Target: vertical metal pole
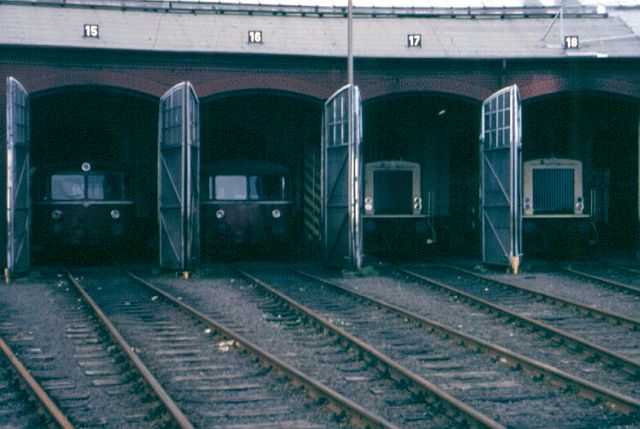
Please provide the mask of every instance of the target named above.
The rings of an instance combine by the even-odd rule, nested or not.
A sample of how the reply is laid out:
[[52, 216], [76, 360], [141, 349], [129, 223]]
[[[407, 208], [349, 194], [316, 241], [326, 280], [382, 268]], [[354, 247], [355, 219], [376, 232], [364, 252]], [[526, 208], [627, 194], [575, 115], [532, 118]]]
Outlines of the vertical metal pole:
[[565, 6], [561, 5], [560, 12], [560, 46], [562, 47], [566, 46], [564, 44], [564, 22], [563, 17], [564, 7]]
[[354, 82], [354, 75], [353, 52], [353, 5], [352, 0], [348, 0], [348, 84], [352, 85]]
[[357, 223], [357, 215], [356, 211], [358, 208], [357, 200], [359, 197], [357, 194], [357, 171], [356, 141], [357, 137], [355, 131], [356, 123], [356, 117], [355, 113], [356, 109], [354, 105], [355, 99], [355, 95], [353, 86], [354, 82], [353, 43], [353, 4], [352, 0], [348, 0], [348, 83], [350, 86], [348, 90], [348, 102], [349, 108], [348, 117], [349, 127], [348, 131], [349, 159], [349, 189], [350, 245], [350, 263], [356, 270], [360, 270], [360, 265], [359, 248], [356, 244], [359, 226]]
[[12, 175], [13, 155], [12, 148], [15, 134], [13, 117], [14, 113], [13, 111], [15, 102], [13, 94], [15, 85], [13, 85], [10, 76], [7, 80], [7, 94], [6, 117], [6, 137], [7, 135], [6, 148], [7, 165], [6, 172], [6, 198], [7, 240], [6, 244], [7, 260], [7, 266], [4, 271], [5, 275], [5, 282], [9, 283], [9, 274], [13, 268], [13, 250], [11, 244], [13, 240], [13, 232], [12, 205], [12, 194], [13, 184]]
[[638, 209], [637, 213], [636, 230], [636, 259], [640, 261], [640, 110], [638, 113], [638, 140], [637, 144], [638, 148], [638, 158], [637, 160], [638, 166], [637, 201]]
[[517, 89], [512, 87], [510, 94], [511, 118], [511, 132], [512, 140], [510, 141], [511, 163], [511, 175], [512, 179], [511, 186], [511, 211], [512, 255], [511, 266], [513, 274], [517, 275], [519, 272], [521, 249], [520, 248], [520, 203], [521, 199], [520, 192], [520, 172], [519, 141], [520, 137], [519, 132], [519, 122], [520, 124], [518, 96]]
[[189, 263], [188, 259], [190, 255], [188, 237], [189, 237], [188, 220], [189, 213], [188, 208], [189, 186], [189, 171], [188, 167], [189, 145], [189, 137], [188, 120], [189, 122], [188, 84], [183, 81], [182, 108], [182, 133], [181, 172], [180, 170], [182, 184], [181, 185], [181, 202], [182, 242], [181, 251], [183, 278], [188, 278]]

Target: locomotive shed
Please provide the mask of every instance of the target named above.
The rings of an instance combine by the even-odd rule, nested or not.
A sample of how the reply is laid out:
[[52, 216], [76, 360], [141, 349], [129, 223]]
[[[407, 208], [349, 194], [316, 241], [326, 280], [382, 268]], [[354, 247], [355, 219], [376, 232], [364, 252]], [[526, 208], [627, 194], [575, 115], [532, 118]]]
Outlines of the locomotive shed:
[[[602, 8], [583, 0], [558, 1], [484, 2], [487, 7], [441, 8], [436, 0], [421, 8], [354, 8], [355, 85], [347, 84], [347, 7], [223, 4], [204, 0], [0, 0], [0, 73], [8, 84], [0, 84], [0, 129], [6, 130], [0, 155], [0, 185], [8, 191], [0, 222], [0, 247], [8, 283], [0, 291], [0, 427], [219, 427], [231, 429], [404, 428], [640, 428], [640, 279], [637, 262], [640, 246], [640, 2], [625, 0]], [[252, 220], [254, 229], [236, 233], [232, 221]], [[527, 200], [546, 205], [542, 214], [532, 213]], [[75, 212], [84, 221], [60, 230]], [[523, 254], [527, 273], [515, 277]], [[538, 200], [531, 188], [547, 190]]]
[[[347, 82], [346, 7], [278, 6], [197, 2], [54, 0], [50, 1], [0, 1], [0, 71], [28, 93], [29, 123], [21, 124], [20, 102], [2, 86], [0, 128], [29, 130], [31, 171], [36, 173], [60, 161], [121, 164], [128, 170], [136, 223], [134, 255], [153, 262], [160, 253], [160, 265], [186, 271], [196, 267], [201, 253], [214, 260], [223, 255], [203, 253], [202, 230], [212, 227], [204, 222], [194, 192], [200, 180], [200, 203], [207, 192], [198, 171], [215, 162], [248, 158], [283, 164], [289, 169], [293, 254], [342, 263], [361, 251], [356, 239], [342, 230], [343, 220], [354, 216], [344, 201], [335, 202], [325, 193], [340, 170], [331, 164], [323, 170], [323, 104]], [[521, 121], [521, 159], [573, 159], [582, 162], [584, 212], [591, 221], [591, 246], [604, 251], [638, 252], [639, 186], [638, 157], [640, 118], [640, 9], [637, 3], [601, 8], [575, 1], [562, 8], [525, 1], [522, 7], [444, 8], [354, 8], [355, 81], [361, 98], [361, 164], [384, 160], [415, 162], [421, 166], [422, 212], [433, 229], [433, 239], [418, 252], [440, 251], [456, 255], [501, 252], [490, 230], [504, 234], [503, 215], [492, 225], [483, 224], [487, 213], [477, 192], [485, 172], [478, 149], [484, 100], [503, 88], [517, 88]], [[6, 228], [0, 228], [8, 271], [17, 273], [29, 267], [28, 242], [38, 238], [38, 225], [23, 221], [28, 210], [18, 165], [13, 165], [3, 185], [18, 197], [8, 203]], [[173, 137], [169, 110], [181, 92], [189, 93], [193, 123], [186, 137], [184, 173], [162, 164], [180, 163], [170, 150], [158, 152], [158, 141]], [[172, 197], [169, 183], [176, 178], [189, 184], [185, 196]], [[365, 254], [377, 251], [367, 247], [369, 232], [363, 227]], [[282, 247], [267, 248], [267, 255], [280, 254]], [[15, 147], [6, 140], [2, 157]], [[413, 244], [411, 236], [397, 247]]]

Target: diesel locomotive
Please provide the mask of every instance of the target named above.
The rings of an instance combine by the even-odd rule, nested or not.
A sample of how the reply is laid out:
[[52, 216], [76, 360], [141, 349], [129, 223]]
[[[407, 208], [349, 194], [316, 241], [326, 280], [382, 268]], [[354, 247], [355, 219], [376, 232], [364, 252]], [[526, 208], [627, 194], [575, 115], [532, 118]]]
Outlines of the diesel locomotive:
[[103, 165], [99, 166], [85, 162], [81, 164], [52, 166], [35, 171], [32, 190], [34, 198], [33, 217], [33, 250], [36, 255], [40, 254], [44, 257], [60, 256], [97, 251], [109, 252], [124, 248], [132, 228], [134, 204], [128, 193], [128, 176], [123, 168]]
[[524, 161], [523, 178], [523, 233], [525, 241], [549, 250], [558, 244], [564, 249], [568, 244], [575, 248], [581, 248], [587, 245], [594, 245], [597, 238], [596, 230], [591, 221], [591, 216], [586, 207], [586, 201], [583, 186], [583, 173], [581, 161], [570, 159], [543, 158]]
[[254, 160], [229, 160], [212, 164], [203, 169], [202, 184], [203, 194], [201, 200], [201, 224], [203, 253], [209, 256], [235, 247], [250, 246], [257, 248], [283, 244], [291, 240], [293, 202], [291, 196], [289, 171], [287, 167], [276, 163]]
[[436, 238], [433, 219], [435, 213], [433, 193], [428, 193], [424, 200], [421, 188], [421, 169], [418, 163], [396, 160], [388, 160], [367, 163], [364, 167], [365, 184], [364, 189], [364, 209], [363, 218], [365, 247], [370, 251], [382, 250], [386, 253], [401, 254], [408, 250], [413, 251], [425, 250], [426, 246], [435, 242]]

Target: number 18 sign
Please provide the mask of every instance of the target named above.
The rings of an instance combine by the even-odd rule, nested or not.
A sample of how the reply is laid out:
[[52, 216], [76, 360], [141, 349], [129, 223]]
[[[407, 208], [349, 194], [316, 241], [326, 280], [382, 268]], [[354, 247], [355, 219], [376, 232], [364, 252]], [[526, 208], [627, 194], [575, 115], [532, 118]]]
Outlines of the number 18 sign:
[[567, 49], [578, 49], [579, 47], [579, 37], [577, 36], [565, 36], [564, 39], [564, 48]]

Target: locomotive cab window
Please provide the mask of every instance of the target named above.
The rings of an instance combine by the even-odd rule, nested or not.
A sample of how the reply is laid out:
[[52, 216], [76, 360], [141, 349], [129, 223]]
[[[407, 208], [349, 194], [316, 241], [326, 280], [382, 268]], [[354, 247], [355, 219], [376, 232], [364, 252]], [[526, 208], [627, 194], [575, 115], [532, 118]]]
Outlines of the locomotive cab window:
[[285, 198], [285, 181], [284, 177], [271, 175], [266, 175], [262, 176], [251, 176], [249, 179], [249, 183], [250, 189], [249, 196], [251, 200], [280, 200]]
[[235, 175], [218, 175], [209, 179], [209, 199], [222, 200], [281, 200], [285, 198], [285, 179], [283, 176], [269, 175], [245, 176]]
[[247, 180], [246, 176], [228, 176], [215, 176], [215, 200], [247, 200]]
[[71, 201], [87, 199], [90, 200], [121, 200], [125, 199], [125, 182], [123, 174], [92, 174], [87, 176], [78, 174], [51, 174], [50, 190], [51, 200], [56, 201]]
[[125, 191], [124, 176], [121, 174], [102, 174], [98, 175], [89, 175], [87, 178], [87, 198], [90, 200], [121, 200], [125, 198]]
[[65, 201], [80, 200], [84, 198], [85, 191], [85, 183], [83, 175], [59, 174], [55, 174], [51, 176], [51, 199], [54, 200]]

